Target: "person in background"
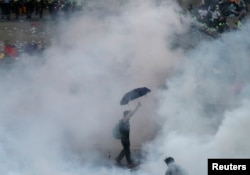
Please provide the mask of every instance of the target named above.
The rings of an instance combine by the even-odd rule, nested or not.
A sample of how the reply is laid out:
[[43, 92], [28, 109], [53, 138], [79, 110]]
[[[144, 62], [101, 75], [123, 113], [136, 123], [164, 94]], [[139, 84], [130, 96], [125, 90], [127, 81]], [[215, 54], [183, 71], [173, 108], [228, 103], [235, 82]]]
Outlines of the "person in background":
[[6, 18], [9, 22], [10, 18], [11, 12], [11, 7], [10, 0], [2, 0], [1, 7], [1, 18], [3, 19]]
[[164, 160], [168, 167], [167, 171], [166, 171], [165, 175], [188, 175], [186, 171], [178, 165], [176, 164], [174, 158], [172, 157], [168, 157]]
[[36, 15], [39, 15], [39, 18], [42, 19], [43, 17], [43, 13], [45, 6], [46, 8], [45, 1], [43, 0], [36, 0], [35, 3], [35, 11]]
[[12, 10], [15, 15], [16, 15], [16, 19], [19, 19], [19, 10], [21, 6], [20, 2], [18, 1], [20, 0], [15, 0], [13, 1]]
[[26, 19], [31, 19], [32, 18], [32, 14], [34, 10], [34, 0], [26, 0], [25, 4], [26, 10]]

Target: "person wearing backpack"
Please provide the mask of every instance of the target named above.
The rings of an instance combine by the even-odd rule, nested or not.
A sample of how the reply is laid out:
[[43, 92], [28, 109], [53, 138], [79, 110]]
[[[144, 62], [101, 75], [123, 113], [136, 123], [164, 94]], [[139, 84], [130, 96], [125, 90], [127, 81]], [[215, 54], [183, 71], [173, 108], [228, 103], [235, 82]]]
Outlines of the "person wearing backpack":
[[124, 111], [123, 114], [123, 118], [120, 120], [119, 125], [119, 129], [121, 137], [121, 143], [123, 147], [123, 148], [120, 153], [115, 159], [117, 164], [120, 164], [124, 156], [125, 156], [129, 167], [131, 168], [135, 166], [131, 158], [130, 147], [130, 137], [129, 139], [130, 131], [130, 125], [129, 121], [130, 119], [135, 113], [141, 105], [140, 102], [139, 102], [135, 109], [131, 111], [129, 110]]

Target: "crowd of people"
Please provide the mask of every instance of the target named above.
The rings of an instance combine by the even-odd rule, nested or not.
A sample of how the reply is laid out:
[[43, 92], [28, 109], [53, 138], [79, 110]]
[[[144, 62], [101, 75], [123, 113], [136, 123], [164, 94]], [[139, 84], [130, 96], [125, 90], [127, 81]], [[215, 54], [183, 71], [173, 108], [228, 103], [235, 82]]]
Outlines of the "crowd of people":
[[44, 13], [48, 13], [50, 15], [51, 19], [55, 20], [61, 15], [68, 17], [73, 13], [80, 10], [82, 6], [83, 2], [83, 0], [0, 0], [1, 19], [4, 20], [8, 20], [19, 19], [20, 16], [25, 16], [27, 20], [28, 19], [31, 19], [36, 16], [37, 17], [41, 19], [44, 17]]
[[[195, 20], [194, 25], [196, 27], [204, 32], [213, 36], [217, 36], [222, 33], [230, 30], [234, 30], [240, 28], [244, 22], [244, 20], [247, 14], [248, 10], [247, 5], [250, 2], [247, 0], [204, 0], [202, 4], [195, 8], [194, 9], [192, 5], [189, 6], [188, 10]], [[233, 23], [234, 24], [229, 24], [228, 21], [234, 18]]]

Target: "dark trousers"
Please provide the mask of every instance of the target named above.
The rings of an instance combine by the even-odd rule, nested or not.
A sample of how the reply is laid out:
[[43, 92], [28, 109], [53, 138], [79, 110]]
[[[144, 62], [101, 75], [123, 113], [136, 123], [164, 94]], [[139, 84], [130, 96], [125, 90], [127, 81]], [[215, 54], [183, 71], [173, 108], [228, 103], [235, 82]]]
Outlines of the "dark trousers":
[[2, 20], [5, 16], [7, 20], [10, 20], [11, 8], [10, 3], [1, 3], [1, 9], [2, 13], [1, 11], [2, 15], [1, 13], [2, 18]]
[[34, 6], [32, 2], [27, 2], [26, 5], [26, 19], [31, 19], [32, 18], [32, 14], [34, 9]]
[[132, 164], [133, 163], [131, 158], [130, 147], [130, 143], [129, 139], [121, 139], [121, 143], [123, 147], [123, 148], [120, 153], [116, 159], [116, 161], [120, 163], [120, 162], [123, 158], [125, 155], [128, 164]]
[[39, 18], [43, 18], [43, 7], [39, 6], [37, 7], [36, 8], [36, 15], [39, 15]]
[[21, 6], [19, 3], [20, 2], [15, 2], [14, 1], [13, 6], [12, 8], [14, 9], [12, 9], [16, 16], [16, 19], [20, 18], [19, 17], [19, 10]]

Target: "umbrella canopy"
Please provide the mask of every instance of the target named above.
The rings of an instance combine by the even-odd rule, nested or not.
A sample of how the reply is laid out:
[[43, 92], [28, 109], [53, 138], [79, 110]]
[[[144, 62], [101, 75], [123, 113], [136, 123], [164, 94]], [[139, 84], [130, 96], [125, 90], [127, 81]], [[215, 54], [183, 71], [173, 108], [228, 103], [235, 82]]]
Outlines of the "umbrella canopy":
[[150, 92], [152, 91], [146, 87], [140, 87], [142, 88], [137, 88], [130, 91], [126, 93], [123, 97], [120, 102], [120, 105], [124, 105], [129, 103], [131, 101], [145, 95]]

